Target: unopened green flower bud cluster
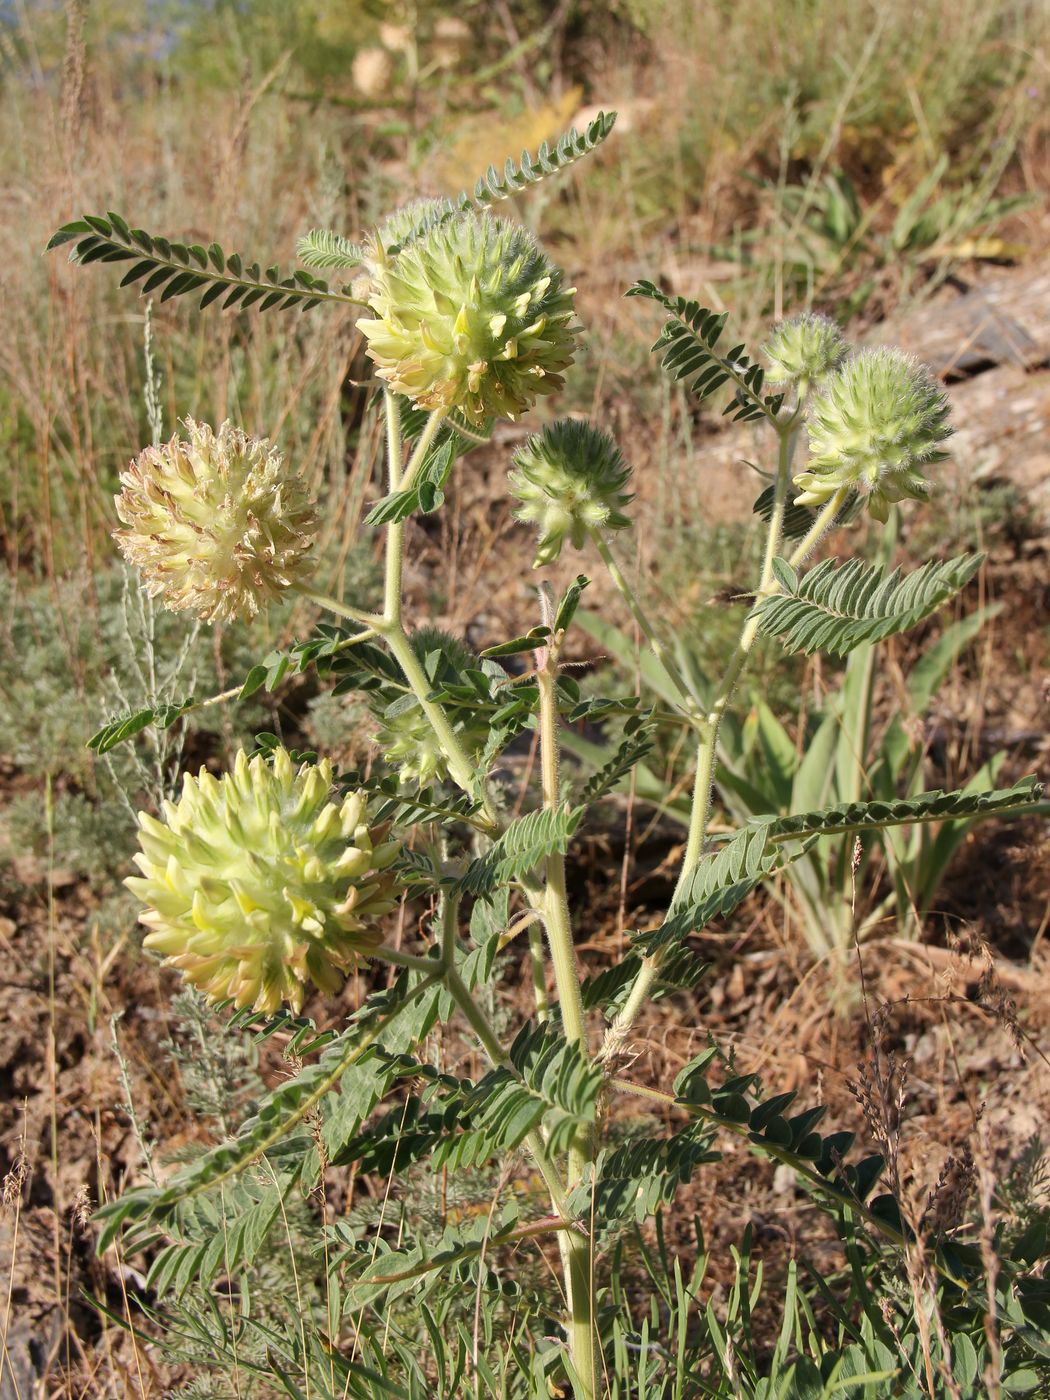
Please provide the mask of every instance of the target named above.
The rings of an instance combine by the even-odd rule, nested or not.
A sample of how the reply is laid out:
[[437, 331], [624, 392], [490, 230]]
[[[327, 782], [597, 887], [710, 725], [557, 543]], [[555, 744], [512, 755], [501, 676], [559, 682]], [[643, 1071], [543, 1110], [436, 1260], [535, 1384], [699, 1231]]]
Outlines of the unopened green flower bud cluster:
[[777, 325], [765, 349], [771, 381], [797, 389], [805, 419], [810, 458], [793, 480], [798, 489], [797, 504], [822, 506], [843, 489], [861, 493], [872, 517], [884, 523], [891, 504], [908, 497], [925, 502], [933, 489], [924, 469], [947, 456], [940, 446], [951, 434], [948, 402], [942, 389], [923, 366], [905, 352], [887, 347], [853, 351], [829, 319], [808, 313]]
[[515, 454], [509, 489], [516, 502], [515, 519], [536, 525], [541, 533], [534, 563], [536, 567], [556, 560], [566, 539], [577, 549], [582, 548], [591, 530], [622, 530], [631, 524], [624, 510], [634, 497], [624, 491], [631, 473], [611, 435], [583, 422], [567, 418], [547, 426]]

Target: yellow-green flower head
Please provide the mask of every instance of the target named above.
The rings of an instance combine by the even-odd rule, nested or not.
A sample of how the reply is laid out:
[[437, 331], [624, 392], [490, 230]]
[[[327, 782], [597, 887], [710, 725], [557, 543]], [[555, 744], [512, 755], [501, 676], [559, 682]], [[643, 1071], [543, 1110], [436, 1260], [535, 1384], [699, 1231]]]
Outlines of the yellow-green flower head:
[[510, 475], [510, 490], [518, 502], [513, 514], [517, 520], [538, 525], [540, 533], [534, 568], [556, 560], [567, 537], [576, 548], [582, 548], [591, 529], [620, 530], [632, 523], [622, 511], [634, 497], [623, 490], [631, 474], [614, 439], [607, 433], [579, 420], [567, 419], [551, 423], [529, 439], [513, 458], [515, 468]]
[[880, 348], [858, 352], [827, 380], [821, 393], [811, 404], [807, 424], [811, 455], [805, 471], [793, 478], [800, 491], [798, 504], [821, 505], [843, 485], [864, 493], [872, 517], [886, 521], [890, 504], [906, 497], [927, 501], [932, 487], [923, 475], [923, 468], [948, 456], [939, 445], [951, 435], [948, 401], [940, 387], [919, 363], [898, 349]]
[[382, 829], [369, 829], [364, 793], [332, 799], [332, 766], [326, 761], [295, 768], [287, 751], [279, 747], [271, 762], [239, 752], [233, 770], [217, 779], [202, 768], [198, 776], [185, 775], [180, 801], [164, 803], [163, 820], [139, 813], [140, 853], [134, 858], [142, 874], [124, 882], [147, 907], [140, 920], [151, 930], [143, 941], [213, 1001], [231, 997], [237, 1006], [273, 1013], [284, 1003], [298, 1013], [310, 983], [328, 992], [338, 990], [346, 974], [383, 942], [378, 920], [396, 905], [398, 894], [390, 867], [400, 847], [383, 839]]
[[815, 313], [805, 312], [777, 324], [763, 350], [768, 365], [767, 378], [772, 385], [788, 385], [822, 380], [839, 366], [848, 352], [849, 346], [836, 325], [828, 317]]
[[575, 343], [573, 320], [575, 289], [563, 289], [561, 275], [523, 227], [469, 211], [439, 220], [396, 253], [377, 246], [369, 300], [376, 317], [358, 321], [379, 377], [419, 406], [431, 410], [459, 409], [469, 421], [479, 425], [488, 417], [515, 417], [528, 409], [539, 395], [553, 392], [563, 386], [562, 372], [573, 362]]
[[148, 591], [172, 610], [190, 610], [206, 622], [252, 616], [305, 574], [318, 525], [315, 510], [299, 477], [286, 471], [281, 454], [266, 441], [251, 437], [225, 421], [216, 434], [209, 426], [185, 419], [188, 438], [173, 437], [166, 445], [146, 448], [121, 476], [122, 491], [115, 499], [117, 514], [124, 527], [113, 535], [126, 560], [141, 571]]
[[[375, 739], [385, 759], [403, 783], [422, 787], [444, 780], [448, 774], [447, 760], [428, 719], [414, 700], [404, 697], [376, 714], [381, 726]], [[437, 686], [445, 676], [461, 676], [465, 669], [481, 665], [459, 639], [437, 628], [426, 627], [412, 634], [411, 644], [429, 677]], [[472, 709], [446, 706], [446, 714], [466, 753], [473, 759], [481, 752], [489, 733], [488, 726]]]

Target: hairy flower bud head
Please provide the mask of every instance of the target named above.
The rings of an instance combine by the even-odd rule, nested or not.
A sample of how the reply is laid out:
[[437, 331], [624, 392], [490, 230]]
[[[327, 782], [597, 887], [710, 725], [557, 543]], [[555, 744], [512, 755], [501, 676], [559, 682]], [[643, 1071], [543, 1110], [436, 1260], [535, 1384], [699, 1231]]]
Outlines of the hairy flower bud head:
[[848, 344], [833, 321], [823, 315], [807, 312], [777, 323], [763, 350], [768, 365], [767, 378], [772, 385], [785, 385], [822, 380], [840, 365], [848, 351]]
[[327, 991], [338, 990], [346, 973], [383, 942], [378, 920], [397, 904], [397, 891], [390, 867], [399, 844], [383, 840], [383, 830], [368, 828], [365, 793], [332, 799], [332, 767], [327, 761], [295, 767], [286, 749], [277, 749], [271, 762], [239, 752], [233, 770], [217, 780], [203, 768], [196, 778], [186, 773], [179, 802], [165, 802], [162, 820], [139, 814], [140, 853], [134, 858], [142, 874], [124, 882], [147, 907], [140, 920], [151, 930], [143, 941], [214, 1001], [232, 997], [237, 1006], [272, 1013], [284, 1004], [299, 1012], [309, 983]]
[[453, 218], [460, 212], [452, 201], [446, 198], [421, 199], [411, 201], [393, 212], [380, 223], [376, 237], [372, 239], [374, 258], [370, 265], [376, 269], [384, 260], [384, 255], [393, 256], [406, 246], [425, 238], [432, 230]]
[[[385, 759], [403, 783], [422, 787], [448, 777], [447, 759], [430, 722], [417, 703], [406, 696], [382, 709], [374, 711], [381, 727], [375, 739]], [[426, 673], [437, 685], [444, 676], [460, 677], [468, 668], [480, 668], [480, 663], [459, 639], [437, 628], [428, 627], [411, 634], [411, 643]], [[479, 754], [488, 736], [488, 725], [471, 708], [446, 705], [446, 714], [466, 753], [473, 759]]]
[[206, 622], [250, 617], [304, 575], [317, 527], [316, 513], [300, 478], [287, 472], [276, 449], [225, 422], [216, 434], [209, 426], [186, 419], [187, 440], [174, 437], [165, 445], [146, 448], [121, 476], [122, 489], [114, 502], [123, 527], [113, 535], [125, 559], [140, 570], [150, 595], [160, 595], [170, 610], [190, 610]]
[[572, 363], [575, 345], [573, 325], [574, 289], [563, 289], [561, 275], [525, 228], [468, 211], [441, 218], [395, 253], [376, 247], [370, 303], [376, 317], [358, 321], [380, 378], [421, 407], [432, 410], [458, 409], [477, 425], [489, 417], [513, 417], [529, 409], [538, 395], [553, 392], [563, 385], [562, 371]]
[[515, 455], [510, 480], [511, 493], [519, 503], [514, 512], [515, 519], [538, 525], [540, 534], [534, 568], [557, 560], [566, 536], [577, 549], [583, 546], [590, 529], [619, 530], [632, 523], [622, 511], [634, 497], [623, 490], [630, 478], [630, 470], [612, 436], [586, 423], [566, 418], [546, 426], [540, 433], [533, 435]]
[[890, 503], [909, 497], [925, 501], [932, 487], [923, 475], [923, 467], [947, 457], [939, 446], [952, 433], [946, 396], [927, 371], [911, 357], [895, 349], [880, 348], [858, 352], [830, 377], [810, 409], [807, 425], [811, 455], [805, 471], [793, 479], [802, 492], [796, 500], [803, 505], [821, 505], [841, 487], [851, 487], [866, 495], [869, 512], [879, 521], [886, 521]]

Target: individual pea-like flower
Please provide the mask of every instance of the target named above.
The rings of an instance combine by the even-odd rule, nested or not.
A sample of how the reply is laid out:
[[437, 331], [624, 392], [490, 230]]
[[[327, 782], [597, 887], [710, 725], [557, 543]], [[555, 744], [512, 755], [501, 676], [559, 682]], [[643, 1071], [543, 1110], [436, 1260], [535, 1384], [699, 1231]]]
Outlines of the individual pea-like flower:
[[138, 866], [142, 874], [124, 882], [147, 907], [140, 919], [151, 930], [144, 941], [212, 1001], [232, 997], [237, 1006], [273, 1014], [283, 1003], [300, 1012], [309, 983], [332, 993], [341, 986], [344, 976], [383, 942], [378, 920], [395, 906], [398, 898], [391, 866], [400, 847], [368, 824], [365, 793], [332, 799], [332, 766], [326, 761], [295, 768], [287, 750], [278, 747], [271, 762], [239, 752], [232, 771], [217, 779], [202, 768], [197, 777], [185, 774], [180, 800], [163, 804], [163, 821], [140, 812]]
[[777, 323], [763, 349], [768, 366], [767, 377], [772, 386], [819, 382], [839, 366], [848, 352], [848, 343], [832, 320], [818, 313], [806, 312]]
[[620, 530], [632, 523], [623, 512], [634, 496], [623, 492], [631, 473], [611, 435], [579, 420], [565, 419], [548, 425], [531, 437], [513, 458], [515, 470], [510, 473], [510, 490], [518, 503], [513, 514], [517, 520], [537, 525], [541, 534], [533, 567], [538, 567], [556, 560], [567, 537], [576, 548], [582, 547], [590, 530]]
[[[383, 708], [373, 710], [381, 725], [375, 739], [385, 759], [403, 783], [422, 787], [445, 779], [448, 774], [447, 758], [427, 717], [412, 697], [404, 696]], [[427, 627], [412, 634], [411, 643], [421, 663], [436, 685], [444, 678], [462, 680], [462, 673], [469, 668], [480, 668], [480, 664], [459, 639], [439, 629]], [[474, 758], [480, 753], [488, 736], [488, 726], [471, 707], [446, 706], [446, 713], [452, 727], [466, 753]]]
[[890, 503], [909, 497], [925, 502], [933, 488], [923, 475], [923, 468], [948, 456], [939, 445], [952, 434], [947, 397], [925, 368], [901, 350], [882, 348], [858, 351], [829, 378], [810, 408], [807, 423], [811, 455], [806, 470], [793, 478], [801, 492], [796, 503], [820, 506], [844, 486], [865, 494], [870, 514], [879, 521], [886, 521]]
[[304, 576], [319, 522], [301, 478], [287, 471], [280, 453], [266, 441], [252, 437], [225, 421], [216, 434], [209, 426], [186, 419], [187, 440], [174, 436], [165, 445], [147, 447], [120, 477], [122, 490], [115, 500], [117, 514], [124, 527], [113, 534], [125, 559], [141, 571], [148, 592], [172, 610], [190, 610], [206, 622], [254, 617], [260, 608]]
[[[523, 227], [465, 210], [439, 219], [395, 253], [387, 250], [382, 233], [375, 248], [369, 299], [375, 318], [358, 321], [379, 378], [424, 409], [447, 411], [458, 408], [469, 421], [479, 426], [488, 417], [515, 417], [528, 409], [539, 395], [553, 392], [563, 386], [562, 372], [572, 363], [575, 349], [574, 290], [562, 287], [562, 276]], [[396, 245], [397, 227], [387, 224], [390, 231]]]

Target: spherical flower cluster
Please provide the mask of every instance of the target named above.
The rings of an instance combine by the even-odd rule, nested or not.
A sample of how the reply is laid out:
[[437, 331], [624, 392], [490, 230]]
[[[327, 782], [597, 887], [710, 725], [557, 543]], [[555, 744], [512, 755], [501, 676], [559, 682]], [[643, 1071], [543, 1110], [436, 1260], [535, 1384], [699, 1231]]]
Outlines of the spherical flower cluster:
[[364, 793], [331, 800], [332, 770], [327, 760], [295, 769], [287, 750], [277, 749], [271, 762], [239, 752], [233, 770], [217, 780], [203, 768], [196, 778], [187, 773], [178, 803], [165, 802], [162, 821], [142, 812], [139, 817], [141, 853], [134, 858], [142, 874], [124, 882], [147, 907], [140, 920], [151, 930], [144, 941], [213, 1001], [231, 997], [238, 1006], [272, 1014], [284, 1003], [300, 1012], [309, 983], [334, 992], [359, 958], [368, 956], [383, 940], [377, 920], [395, 906], [398, 896], [390, 866], [400, 848], [368, 825]]
[[216, 435], [209, 426], [186, 419], [187, 441], [174, 436], [166, 445], [146, 448], [120, 477], [122, 489], [114, 502], [123, 527], [113, 535], [126, 560], [142, 572], [147, 590], [173, 610], [190, 610], [206, 622], [248, 617], [305, 575], [317, 526], [316, 513], [300, 478], [286, 471], [280, 453], [266, 442], [249, 436], [225, 421]]
[[576, 548], [582, 547], [590, 530], [616, 530], [628, 527], [631, 522], [622, 511], [634, 497], [623, 490], [631, 474], [614, 439], [607, 433], [579, 420], [565, 419], [548, 425], [539, 433], [532, 436], [513, 458], [515, 469], [510, 476], [510, 491], [519, 503], [513, 514], [517, 520], [538, 525], [540, 533], [534, 568], [557, 560], [566, 536]]
[[793, 479], [801, 492], [796, 502], [806, 505], [822, 505], [842, 487], [854, 488], [866, 496], [868, 509], [875, 519], [886, 521], [890, 503], [909, 497], [926, 501], [932, 488], [923, 475], [923, 468], [946, 457], [939, 445], [951, 434], [948, 402], [942, 390], [923, 367], [900, 350], [880, 348], [858, 352], [830, 377], [809, 411], [807, 425], [811, 455], [806, 470]]
[[788, 385], [822, 380], [840, 365], [849, 349], [848, 343], [832, 320], [817, 313], [806, 312], [778, 323], [764, 347], [764, 354], [768, 365], [767, 378], [772, 385]]
[[376, 249], [369, 301], [376, 316], [358, 322], [379, 377], [424, 409], [459, 410], [475, 425], [490, 417], [513, 417], [529, 409], [538, 395], [553, 392], [563, 385], [562, 371], [572, 364], [575, 346], [574, 289], [563, 289], [562, 276], [523, 227], [467, 211], [440, 220], [393, 255], [381, 246]]
[[[415, 702], [404, 696], [385, 707], [374, 711], [380, 723], [376, 741], [386, 761], [395, 771], [403, 783], [421, 786], [444, 780], [448, 774], [447, 758], [427, 717]], [[462, 674], [466, 669], [481, 666], [459, 639], [437, 628], [425, 627], [412, 634], [411, 643], [421, 663], [437, 685], [446, 677], [462, 683]], [[466, 753], [473, 758], [479, 754], [488, 736], [488, 726], [472, 708], [446, 705], [446, 714]]]

